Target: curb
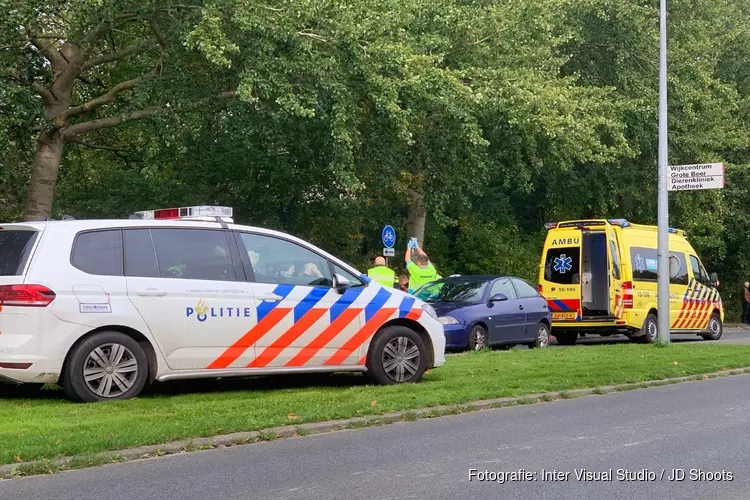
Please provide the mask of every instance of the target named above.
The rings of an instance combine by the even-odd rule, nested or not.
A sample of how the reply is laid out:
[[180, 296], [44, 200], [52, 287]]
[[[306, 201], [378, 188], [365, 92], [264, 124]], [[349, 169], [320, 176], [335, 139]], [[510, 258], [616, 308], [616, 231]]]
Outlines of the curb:
[[65, 457], [56, 459], [0, 465], [0, 480], [42, 474], [51, 474], [62, 471], [107, 464], [125, 462], [211, 449], [222, 448], [286, 438], [298, 437], [359, 428], [384, 425], [400, 422], [493, 409], [617, 392], [717, 378], [750, 373], [749, 367], [689, 376], [555, 392], [531, 394], [517, 397], [509, 397], [458, 404], [437, 406], [420, 409], [400, 411], [377, 415], [338, 420], [277, 427], [257, 431], [241, 432], [210, 437], [187, 439], [159, 445], [151, 445], [84, 456]]

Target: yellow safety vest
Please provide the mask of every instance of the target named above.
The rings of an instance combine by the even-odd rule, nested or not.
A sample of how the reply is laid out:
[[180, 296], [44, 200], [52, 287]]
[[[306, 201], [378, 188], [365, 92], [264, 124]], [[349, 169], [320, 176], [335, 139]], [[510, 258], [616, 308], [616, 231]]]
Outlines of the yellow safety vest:
[[395, 273], [393, 270], [385, 266], [380, 265], [372, 268], [368, 269], [367, 276], [373, 280], [387, 287], [393, 287], [395, 282], [396, 282]]
[[440, 279], [442, 278], [437, 272], [435, 267], [431, 262], [424, 268], [422, 268], [413, 262], [409, 261], [406, 266], [410, 276], [409, 285], [409, 293], [413, 293], [427, 283]]

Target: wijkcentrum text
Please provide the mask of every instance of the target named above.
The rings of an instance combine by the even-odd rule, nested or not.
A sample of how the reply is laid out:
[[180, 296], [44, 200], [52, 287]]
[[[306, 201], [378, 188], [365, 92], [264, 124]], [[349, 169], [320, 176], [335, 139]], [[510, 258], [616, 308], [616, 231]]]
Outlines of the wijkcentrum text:
[[505, 483], [510, 482], [570, 482], [574, 481], [587, 482], [625, 482], [629, 481], [643, 482], [668, 481], [672, 482], [695, 481], [704, 482], [727, 481], [733, 481], [733, 472], [722, 470], [718, 471], [697, 469], [658, 469], [654, 470], [646, 469], [632, 470], [622, 469], [591, 470], [583, 468], [570, 471], [550, 470], [533, 471], [522, 469], [511, 471], [498, 471], [469, 469], [469, 481]]

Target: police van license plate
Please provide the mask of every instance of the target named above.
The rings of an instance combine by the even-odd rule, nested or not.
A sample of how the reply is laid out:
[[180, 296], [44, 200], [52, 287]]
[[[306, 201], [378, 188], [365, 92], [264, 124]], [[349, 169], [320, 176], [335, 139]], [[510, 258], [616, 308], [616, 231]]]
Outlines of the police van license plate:
[[553, 320], [574, 321], [576, 318], [577, 313], [575, 312], [553, 312], [552, 317]]

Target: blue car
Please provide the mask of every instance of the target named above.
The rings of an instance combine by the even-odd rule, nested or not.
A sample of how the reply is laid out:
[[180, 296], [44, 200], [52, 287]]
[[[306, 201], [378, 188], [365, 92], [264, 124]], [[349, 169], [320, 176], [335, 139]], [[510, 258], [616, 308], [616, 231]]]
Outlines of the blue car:
[[423, 286], [414, 295], [432, 305], [444, 326], [447, 349], [456, 350], [470, 349], [477, 350], [492, 346], [524, 344], [530, 347], [546, 347], [549, 342], [552, 315], [544, 298], [530, 285], [522, 279], [510, 276], [461, 276], [442, 279]]

